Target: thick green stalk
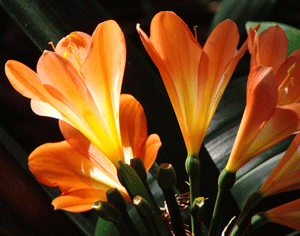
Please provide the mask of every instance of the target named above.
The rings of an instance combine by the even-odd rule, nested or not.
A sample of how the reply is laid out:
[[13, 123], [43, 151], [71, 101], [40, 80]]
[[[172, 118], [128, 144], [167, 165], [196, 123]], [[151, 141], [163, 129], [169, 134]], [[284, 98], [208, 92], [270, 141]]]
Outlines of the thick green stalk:
[[[199, 157], [198, 155], [193, 155], [189, 154], [186, 160], [186, 171], [189, 177], [190, 191], [190, 201], [192, 205], [193, 203], [195, 198], [199, 197], [201, 196], [200, 189], [200, 173], [201, 169]], [[196, 236], [200, 236], [201, 234], [201, 230], [199, 226], [199, 225], [192, 215], [191, 216], [191, 223], [192, 233]]]
[[107, 201], [115, 206], [120, 212], [124, 222], [126, 222], [126, 226], [127, 226], [129, 230], [132, 234], [133, 235], [139, 236], [140, 235], [130, 216], [129, 215], [126, 202], [125, 201], [122, 195], [116, 188], [113, 189], [109, 189], [106, 193], [107, 197]]
[[175, 171], [172, 165], [167, 163], [164, 163], [160, 165], [158, 173], [158, 178], [157, 180], [159, 185], [163, 192], [170, 216], [173, 229], [173, 233], [177, 236], [186, 236], [186, 231], [185, 231], [181, 215], [178, 204], [176, 200], [174, 189], [177, 180]]
[[230, 172], [225, 169], [221, 172], [221, 173], [219, 177], [218, 186], [218, 192], [214, 210], [212, 219], [209, 232], [209, 236], [218, 236], [221, 234], [222, 230], [222, 217], [227, 213], [224, 210], [225, 201], [228, 195], [230, 190], [233, 186], [235, 182], [236, 178], [236, 173], [234, 172]]

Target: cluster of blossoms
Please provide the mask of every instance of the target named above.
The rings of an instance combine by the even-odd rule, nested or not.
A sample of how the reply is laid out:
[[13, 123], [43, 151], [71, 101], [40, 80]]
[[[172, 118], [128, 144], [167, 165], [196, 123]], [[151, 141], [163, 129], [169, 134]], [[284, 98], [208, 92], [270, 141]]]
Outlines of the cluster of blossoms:
[[[130, 196], [119, 181], [117, 173], [121, 161], [129, 164], [131, 159], [140, 157], [147, 172], [156, 158], [161, 142], [157, 134], [148, 135], [146, 118], [142, 106], [133, 96], [120, 93], [126, 60], [126, 48], [124, 35], [115, 21], [109, 20], [98, 25], [92, 36], [79, 32], [73, 32], [58, 43], [53, 52], [45, 51], [37, 63], [37, 73], [18, 61], [8, 61], [5, 67], [6, 74], [13, 87], [24, 96], [30, 98], [32, 109], [36, 114], [59, 119], [59, 126], [65, 140], [61, 142], [44, 144], [32, 152], [29, 158], [29, 168], [40, 182], [49, 186], [58, 186], [62, 194], [51, 202], [56, 208], [75, 212], [82, 212], [92, 209], [96, 200], [107, 201], [106, 193], [109, 189], [117, 188], [126, 201], [130, 201]], [[251, 53], [250, 71], [247, 86], [246, 106], [239, 130], [225, 171], [233, 175], [245, 164], [267, 149], [291, 135], [300, 131], [300, 66], [300, 49], [295, 51], [287, 59], [288, 41], [282, 29], [276, 25], [258, 35], [255, 28], [250, 30], [246, 41], [238, 51], [239, 35], [236, 24], [229, 20], [220, 23], [213, 31], [202, 48], [187, 26], [174, 12], [160, 12], [152, 20], [149, 38], [137, 24], [137, 30], [144, 46], [160, 73], [172, 104], [182, 133], [189, 156], [196, 160], [207, 129], [225, 89], [239, 61], [247, 50]], [[267, 180], [256, 193], [260, 201], [268, 196], [287, 191], [300, 189], [299, 171], [300, 145], [300, 136], [298, 135]], [[261, 213], [266, 219], [295, 229], [300, 231], [300, 218], [299, 199]]]

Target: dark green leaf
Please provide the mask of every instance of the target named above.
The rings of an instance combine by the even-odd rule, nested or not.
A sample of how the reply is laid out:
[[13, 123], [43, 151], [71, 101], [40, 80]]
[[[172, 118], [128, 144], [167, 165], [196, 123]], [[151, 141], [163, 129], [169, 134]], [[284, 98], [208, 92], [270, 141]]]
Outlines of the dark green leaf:
[[227, 19], [231, 19], [233, 21], [237, 24], [240, 31], [240, 35], [244, 33], [244, 26], [246, 21], [253, 20], [265, 20], [268, 16], [277, 2], [279, 0], [223, 0], [220, 7], [219, 11], [215, 15], [212, 23], [210, 27], [210, 32], [221, 22]]

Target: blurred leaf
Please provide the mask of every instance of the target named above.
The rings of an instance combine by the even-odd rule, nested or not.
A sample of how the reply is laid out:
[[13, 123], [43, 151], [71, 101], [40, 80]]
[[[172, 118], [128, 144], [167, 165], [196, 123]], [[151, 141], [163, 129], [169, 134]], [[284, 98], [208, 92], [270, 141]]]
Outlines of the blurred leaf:
[[47, 48], [48, 43], [52, 40], [55, 44], [62, 38], [73, 31], [82, 31], [91, 34], [97, 25], [102, 21], [109, 19], [108, 15], [100, 6], [96, 0], [81, 1], [77, 0], [59, 2], [51, 0], [0, 0], [0, 3], [3, 8], [18, 24], [27, 35], [41, 51]]
[[250, 27], [254, 27], [253, 28], [259, 24], [260, 24], [260, 27], [258, 31], [258, 34], [272, 26], [278, 25], [285, 33], [288, 39], [289, 44], [287, 56], [288, 56], [296, 50], [300, 48], [300, 30], [292, 26], [287, 25], [282, 23], [272, 22], [266, 22], [252, 21], [248, 21], [245, 26], [246, 26], [247, 33], [249, 31]]
[[278, 1], [279, 0], [223, 0], [220, 7], [219, 11], [215, 14], [214, 18], [210, 27], [210, 32], [221, 22], [227, 19], [234, 21], [237, 25], [239, 29], [241, 35], [245, 33], [244, 25], [247, 21], [252, 20], [266, 20], [271, 11]]

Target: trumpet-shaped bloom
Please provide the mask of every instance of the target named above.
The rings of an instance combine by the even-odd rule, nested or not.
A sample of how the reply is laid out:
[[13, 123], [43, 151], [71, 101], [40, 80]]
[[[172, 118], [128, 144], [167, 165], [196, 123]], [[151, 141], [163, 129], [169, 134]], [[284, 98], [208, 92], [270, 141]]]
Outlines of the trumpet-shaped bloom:
[[66, 140], [59, 143], [48, 143], [37, 148], [29, 157], [29, 167], [38, 180], [44, 184], [51, 186], [58, 186], [63, 194], [52, 201], [56, 209], [64, 209], [69, 211], [78, 212], [89, 210], [97, 200], [106, 200], [105, 192], [111, 188], [118, 188], [128, 201], [128, 196], [125, 190], [120, 184], [117, 177], [117, 169], [121, 160], [129, 163], [130, 158], [141, 157], [147, 170], [152, 166], [161, 143], [158, 135], [153, 134], [148, 137], [146, 119], [142, 106], [130, 95], [120, 95], [121, 85], [123, 77], [126, 57], [126, 49], [124, 35], [116, 22], [111, 20], [99, 24], [92, 36], [79, 32], [74, 32], [59, 42], [53, 52], [45, 51], [39, 60], [37, 66], [37, 73], [18, 61], [8, 61], [5, 67], [6, 74], [12, 86], [24, 96], [30, 98], [33, 111], [38, 114], [60, 119], [60, 128]]
[[[54, 199], [52, 203], [56, 209], [62, 209], [74, 212], [80, 212], [90, 210], [95, 202], [99, 200], [106, 201], [106, 191], [111, 188], [117, 188], [128, 202], [130, 199], [125, 189], [119, 182], [117, 175], [117, 168], [94, 144], [73, 126], [61, 120], [60, 123], [60, 129], [66, 140], [58, 143], [50, 143], [42, 145], [32, 152], [29, 158], [29, 168], [38, 180], [42, 183], [49, 186], [58, 186], [63, 194]], [[158, 150], [161, 145], [158, 135], [153, 134], [148, 137], [146, 119], [142, 106], [130, 95], [121, 95], [120, 106], [120, 112], [121, 134], [125, 160], [129, 165], [130, 159], [137, 157], [142, 157], [147, 172], [152, 165], [156, 157]]]
[[283, 192], [295, 190], [300, 188], [300, 182], [299, 178], [300, 174], [300, 134], [297, 134], [293, 141], [282, 158], [264, 183], [263, 184], [258, 191], [263, 197]]
[[300, 130], [300, 102], [299, 104], [300, 93], [299, 89], [300, 83], [300, 49], [297, 50], [286, 59], [286, 55], [288, 47], [288, 41], [282, 29], [278, 26], [274, 26], [263, 32], [258, 36], [256, 32], [252, 29], [249, 31], [248, 44], [251, 60], [250, 73], [248, 78], [247, 89], [246, 106], [237, 136], [228, 162], [226, 168], [228, 171], [235, 172], [241, 167], [256, 156], [284, 139]]
[[124, 161], [123, 149], [120, 137], [119, 112], [119, 106], [121, 85], [123, 77], [126, 58], [126, 48], [124, 36], [120, 28], [115, 21], [109, 20], [98, 25], [92, 36], [86, 34], [81, 32], [74, 32], [59, 42], [54, 52], [45, 51], [37, 63], [37, 72], [35, 72], [20, 62], [10, 60], [6, 64], [5, 69], [7, 77], [14, 88], [23, 95], [31, 99], [31, 105], [34, 112], [40, 115], [57, 118], [65, 121], [71, 124], [87, 137], [94, 145], [98, 147], [104, 155], [118, 167], [118, 161]]
[[272, 222], [286, 226], [296, 230], [300, 231], [300, 199], [299, 199], [288, 203], [269, 210], [263, 213], [267, 218], [270, 222]]
[[185, 23], [173, 12], [159, 12], [153, 19], [151, 23], [150, 34], [150, 38], [141, 30], [139, 25], [137, 25], [137, 30], [144, 46], [148, 53], [159, 70], [161, 75], [179, 123], [187, 149], [188, 153], [197, 156], [206, 131], [219, 102], [233, 72], [238, 62], [248, 48], [245, 43], [239, 51], [237, 51], [237, 45], [239, 41], [239, 37], [238, 30], [235, 23], [229, 20], [224, 21], [216, 27], [207, 40], [203, 48], [199, 44]]

